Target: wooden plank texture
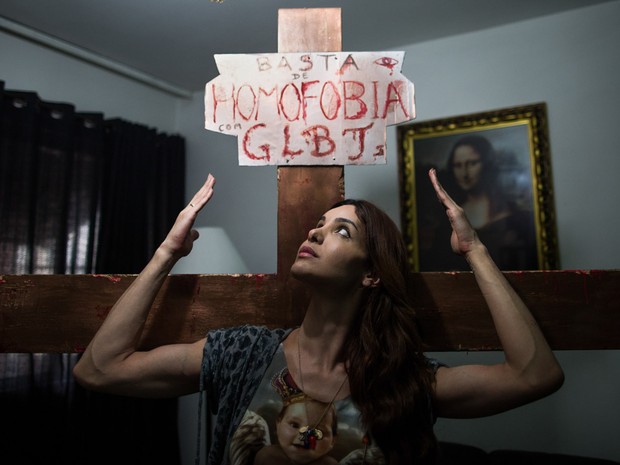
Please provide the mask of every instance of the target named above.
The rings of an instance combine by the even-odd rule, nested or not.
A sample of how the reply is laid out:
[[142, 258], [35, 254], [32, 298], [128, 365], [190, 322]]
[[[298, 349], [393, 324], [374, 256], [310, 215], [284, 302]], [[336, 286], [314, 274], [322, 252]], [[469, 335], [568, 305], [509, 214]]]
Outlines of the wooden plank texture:
[[283, 53], [310, 52], [335, 52], [342, 51], [341, 8], [296, 8], [288, 9], [284, 8], [278, 10], [278, 52]]
[[[105, 276], [83, 275], [13, 275], [0, 277], [0, 352], [79, 352], [86, 346], [114, 303], [135, 277], [131, 275]], [[140, 347], [147, 348], [171, 342], [189, 342], [199, 339], [210, 329], [245, 324], [262, 324], [272, 327], [289, 327], [300, 323], [300, 316], [280, 311], [289, 305], [289, 292], [275, 275], [171, 275], [154, 303]], [[507, 272], [506, 276], [529, 306], [554, 349], [620, 349], [620, 270], [583, 271]], [[414, 286], [420, 329], [429, 350], [491, 350], [500, 348], [488, 311], [471, 273], [418, 273], [414, 275]]]

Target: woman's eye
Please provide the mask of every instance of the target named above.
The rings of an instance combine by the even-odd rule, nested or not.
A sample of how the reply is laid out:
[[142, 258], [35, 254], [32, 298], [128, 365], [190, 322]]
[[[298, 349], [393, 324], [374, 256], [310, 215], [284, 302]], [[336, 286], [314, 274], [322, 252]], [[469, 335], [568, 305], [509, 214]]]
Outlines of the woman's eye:
[[349, 230], [343, 227], [339, 227], [336, 231], [336, 232], [344, 237], [345, 237], [349, 238], [350, 236]]

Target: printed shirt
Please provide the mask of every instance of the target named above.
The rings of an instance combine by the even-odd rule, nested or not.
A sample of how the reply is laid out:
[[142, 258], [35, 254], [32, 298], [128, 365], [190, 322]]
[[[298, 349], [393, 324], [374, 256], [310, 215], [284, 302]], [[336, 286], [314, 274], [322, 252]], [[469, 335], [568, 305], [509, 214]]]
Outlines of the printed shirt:
[[[277, 417], [285, 404], [272, 383], [274, 377], [280, 375], [286, 377], [286, 363], [281, 343], [291, 331], [283, 329], [272, 330], [265, 327], [247, 325], [239, 327], [210, 331], [204, 348], [200, 391], [206, 393], [206, 403], [208, 407], [206, 452], [208, 465], [249, 464], [261, 465], [257, 460], [284, 451], [278, 451]], [[365, 463], [371, 465], [384, 463], [379, 450], [371, 445], [365, 450], [364, 433], [360, 425], [359, 412], [348, 398], [334, 403], [336, 424], [332, 429], [335, 440], [328, 453], [309, 463], [320, 465], [339, 463], [349, 465]], [[201, 439], [201, 413], [198, 417], [198, 443], [196, 460], [198, 464]], [[324, 438], [317, 441], [316, 451], [320, 451], [329, 432], [325, 426]], [[428, 359], [429, 368], [436, 370], [440, 365], [436, 360]], [[312, 416], [313, 403], [309, 401], [304, 404]], [[198, 412], [202, 412], [203, 396], [199, 396]], [[266, 463], [277, 465], [276, 458], [270, 457]], [[292, 381], [291, 387], [299, 389]], [[288, 459], [284, 463], [296, 463]]]
[[[361, 427], [359, 411], [349, 397], [329, 403], [315, 401], [304, 394], [296, 384], [288, 370], [282, 344], [280, 344], [239, 426], [230, 441], [228, 449], [230, 465], [272, 465], [298, 463], [318, 465], [349, 464], [361, 464], [365, 460], [366, 465], [377, 465], [385, 463], [382, 455], [378, 448], [366, 445], [368, 441], [365, 430]], [[309, 434], [299, 434], [302, 427], [307, 427]]]

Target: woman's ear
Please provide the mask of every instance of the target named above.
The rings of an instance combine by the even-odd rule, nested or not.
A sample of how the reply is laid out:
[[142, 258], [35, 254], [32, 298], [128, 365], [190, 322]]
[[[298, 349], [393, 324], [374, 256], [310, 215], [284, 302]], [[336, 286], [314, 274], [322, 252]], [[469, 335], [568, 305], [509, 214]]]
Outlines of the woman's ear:
[[373, 288], [378, 286], [380, 282], [380, 278], [376, 277], [372, 273], [368, 273], [364, 278], [362, 283], [363, 287], [372, 288]]

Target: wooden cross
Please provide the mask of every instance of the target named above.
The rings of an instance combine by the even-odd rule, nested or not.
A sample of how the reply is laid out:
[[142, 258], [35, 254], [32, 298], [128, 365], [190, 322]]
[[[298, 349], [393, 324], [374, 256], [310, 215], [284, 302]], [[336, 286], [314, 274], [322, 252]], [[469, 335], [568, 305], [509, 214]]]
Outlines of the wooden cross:
[[[334, 202], [344, 197], [344, 170], [342, 166], [322, 167], [278, 167], [278, 257], [276, 274], [242, 275], [170, 275], [153, 305], [140, 346], [144, 349], [175, 342], [192, 342], [202, 337], [211, 329], [244, 324], [289, 327], [301, 323], [308, 298], [288, 274], [299, 245], [320, 216]], [[0, 275], [0, 352], [79, 352], [84, 349], [115, 302], [135, 278], [135, 275]], [[620, 349], [620, 271], [587, 271], [515, 272], [505, 274], [528, 305], [554, 349]], [[480, 350], [500, 348], [489, 313], [471, 273], [416, 273], [413, 281], [421, 333], [430, 350]], [[278, 52], [341, 51], [341, 32], [340, 9], [283, 9], [279, 11]]]

